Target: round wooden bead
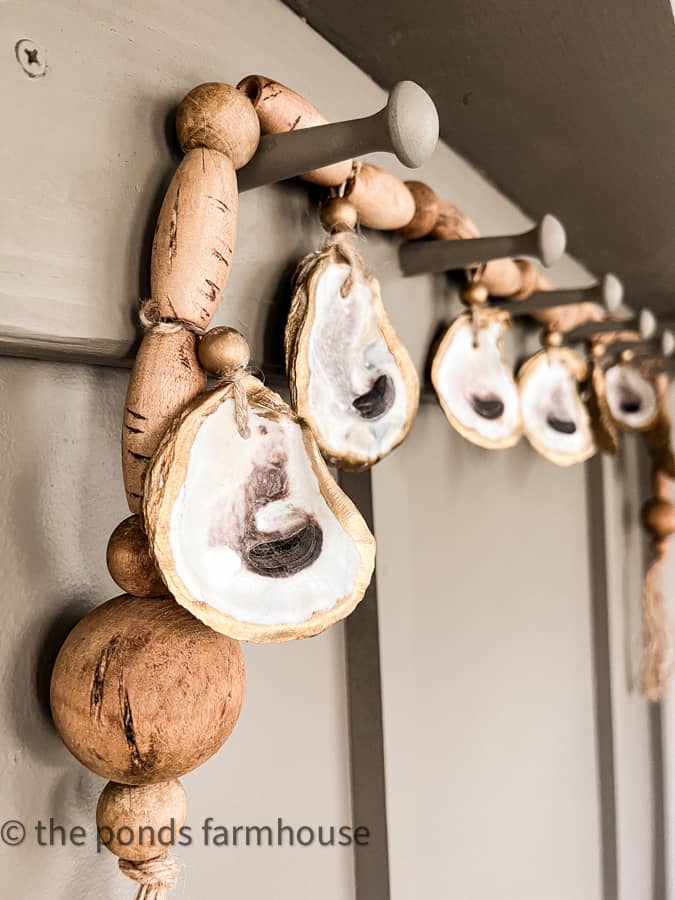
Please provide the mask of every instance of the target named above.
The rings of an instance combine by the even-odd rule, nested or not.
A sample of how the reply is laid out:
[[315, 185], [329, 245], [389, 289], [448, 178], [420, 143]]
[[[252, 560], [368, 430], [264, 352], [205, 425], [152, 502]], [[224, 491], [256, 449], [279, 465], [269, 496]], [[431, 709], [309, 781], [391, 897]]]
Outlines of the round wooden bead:
[[664, 539], [675, 533], [675, 504], [666, 499], [654, 497], [645, 502], [642, 508], [642, 521], [645, 528], [647, 530], [658, 539]]
[[239, 643], [208, 628], [169, 597], [149, 600], [123, 595], [95, 608], [69, 634], [57, 658], [51, 680], [51, 707], [55, 726], [68, 749], [87, 768], [106, 779], [125, 784], [152, 784], [174, 778], [191, 771], [212, 756], [231, 734], [240, 713], [245, 687], [245, 667]]
[[478, 306], [483, 304], [487, 301], [489, 294], [486, 286], [481, 281], [476, 282], [471, 282], [463, 287], [461, 291], [461, 296], [464, 303], [469, 306]]
[[166, 595], [168, 591], [150, 553], [148, 541], [138, 515], [132, 515], [120, 523], [113, 532], [109, 540], [106, 557], [108, 569], [113, 579], [120, 588], [126, 592], [139, 597], [153, 597]]
[[199, 362], [210, 373], [217, 376], [226, 375], [248, 365], [250, 360], [250, 347], [245, 337], [235, 329], [225, 326], [210, 329], [200, 340], [198, 351]]
[[561, 347], [563, 341], [563, 336], [562, 332], [554, 328], [548, 328], [542, 333], [541, 341], [544, 348], [548, 349]]
[[357, 210], [351, 202], [345, 198], [333, 197], [326, 201], [321, 210], [320, 218], [322, 226], [329, 232], [337, 230], [354, 230], [357, 224], [358, 218]]
[[406, 240], [417, 240], [430, 234], [436, 224], [439, 214], [439, 200], [432, 188], [420, 181], [406, 181], [405, 184], [413, 196], [415, 203], [415, 212], [410, 222], [398, 232]]
[[125, 785], [110, 781], [101, 793], [96, 810], [96, 823], [100, 841], [115, 855], [124, 859], [138, 862], [164, 855], [170, 846], [176, 843], [187, 818], [187, 798], [183, 787], [177, 779], [150, 785]]
[[260, 137], [260, 122], [252, 103], [244, 93], [229, 85], [218, 83], [206, 83], [193, 88], [179, 104], [176, 115], [176, 127], [179, 141], [184, 152], [200, 147], [219, 151], [230, 158], [236, 170], [246, 164], [256, 151]]

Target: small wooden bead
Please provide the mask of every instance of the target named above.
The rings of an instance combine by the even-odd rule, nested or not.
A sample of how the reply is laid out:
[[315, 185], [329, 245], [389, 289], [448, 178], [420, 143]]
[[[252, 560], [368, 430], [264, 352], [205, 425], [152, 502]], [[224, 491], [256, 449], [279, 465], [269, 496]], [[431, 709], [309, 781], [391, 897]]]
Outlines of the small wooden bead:
[[219, 83], [206, 83], [193, 88], [179, 104], [176, 115], [176, 127], [179, 141], [184, 152], [200, 147], [219, 151], [229, 157], [236, 170], [246, 164], [253, 156], [258, 146], [260, 135], [260, 123], [256, 112], [251, 102], [243, 92], [230, 85]]
[[541, 340], [543, 347], [547, 349], [561, 347], [563, 340], [563, 335], [561, 331], [553, 328], [549, 328], [544, 331], [542, 335]]
[[150, 597], [166, 595], [168, 591], [151, 556], [147, 537], [144, 532], [138, 515], [132, 515], [120, 523], [113, 532], [108, 543], [106, 558], [108, 569], [114, 581], [124, 591], [138, 597]]
[[124, 784], [153, 784], [176, 778], [196, 768], [217, 752], [234, 729], [241, 709], [245, 687], [245, 672], [243, 656], [238, 642], [210, 629], [170, 598], [144, 599], [123, 595], [95, 608], [71, 631], [58, 655], [51, 679], [51, 708], [54, 725], [69, 751], [87, 768], [106, 779]]
[[645, 528], [647, 530], [658, 539], [664, 539], [675, 533], [675, 504], [665, 499], [653, 497], [644, 504], [642, 510], [642, 521]]
[[461, 294], [462, 301], [469, 306], [478, 306], [484, 304], [487, 300], [489, 295], [487, 288], [481, 281], [467, 283], [462, 289]]
[[250, 347], [244, 336], [235, 329], [225, 326], [210, 329], [200, 340], [198, 351], [199, 362], [210, 373], [217, 376], [222, 376], [247, 366], [250, 360]]
[[356, 209], [352, 203], [345, 198], [337, 197], [333, 197], [328, 199], [321, 209], [320, 219], [322, 225], [327, 231], [331, 232], [339, 230], [348, 230], [353, 231], [356, 227], [358, 219], [358, 214]]
[[138, 862], [162, 856], [180, 838], [180, 830], [185, 824], [187, 817], [187, 798], [182, 784], [176, 778], [155, 784], [133, 786], [109, 782], [101, 793], [96, 810], [96, 823], [100, 841], [115, 855], [126, 860]]
[[430, 234], [436, 224], [439, 214], [439, 200], [432, 188], [422, 182], [413, 180], [404, 182], [415, 200], [415, 212], [410, 222], [398, 231], [405, 240], [417, 240]]

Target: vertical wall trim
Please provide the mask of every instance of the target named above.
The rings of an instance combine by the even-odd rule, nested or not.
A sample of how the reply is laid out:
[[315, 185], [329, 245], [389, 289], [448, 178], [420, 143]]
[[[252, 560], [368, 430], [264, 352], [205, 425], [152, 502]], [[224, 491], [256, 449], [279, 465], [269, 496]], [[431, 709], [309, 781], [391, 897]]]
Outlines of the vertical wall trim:
[[[350, 739], [352, 804], [354, 826], [365, 825], [370, 831], [369, 846], [355, 848], [356, 900], [390, 900], [383, 726], [377, 586], [375, 574], [363, 600], [346, 622], [346, 646]], [[367, 471], [359, 473], [339, 472], [339, 484], [358, 507], [372, 531], [374, 531], [371, 473]]]
[[607, 579], [607, 558], [603, 459], [596, 454], [586, 465], [587, 512], [592, 606], [592, 632], [596, 729], [600, 803], [603, 892], [604, 900], [618, 900], [619, 895], [616, 791], [613, 716], [608, 584]]

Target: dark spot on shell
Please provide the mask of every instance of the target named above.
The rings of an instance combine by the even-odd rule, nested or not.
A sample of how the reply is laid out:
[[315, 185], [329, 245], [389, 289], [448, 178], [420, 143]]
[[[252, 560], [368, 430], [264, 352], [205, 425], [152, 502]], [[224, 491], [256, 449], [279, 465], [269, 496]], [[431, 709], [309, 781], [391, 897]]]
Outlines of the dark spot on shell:
[[315, 521], [311, 521], [293, 534], [266, 541], [261, 541], [252, 545], [244, 556], [248, 567], [260, 575], [273, 578], [291, 576], [313, 564], [320, 554], [323, 540], [322, 530]]
[[480, 397], [476, 395], [471, 395], [470, 402], [472, 407], [477, 414], [486, 419], [493, 420], [502, 416], [504, 412], [504, 402], [495, 395], [489, 395], [485, 397]]
[[379, 418], [387, 412], [393, 404], [395, 395], [393, 381], [388, 375], [383, 374], [376, 379], [368, 392], [356, 398], [353, 402], [354, 407], [362, 418], [372, 420]]
[[634, 414], [639, 412], [642, 407], [642, 401], [639, 395], [628, 389], [621, 390], [620, 396], [619, 409], [625, 414]]
[[565, 419], [561, 419], [552, 414], [549, 414], [546, 419], [547, 424], [554, 430], [560, 433], [570, 435], [575, 433], [577, 429], [575, 422]]

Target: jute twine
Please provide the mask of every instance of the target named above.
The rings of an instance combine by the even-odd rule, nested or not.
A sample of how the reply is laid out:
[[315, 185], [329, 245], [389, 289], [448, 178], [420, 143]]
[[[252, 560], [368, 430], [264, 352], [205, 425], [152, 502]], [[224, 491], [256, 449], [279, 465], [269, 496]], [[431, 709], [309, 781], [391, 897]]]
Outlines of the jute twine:
[[166, 855], [152, 859], [139, 862], [119, 859], [119, 868], [123, 874], [140, 885], [135, 900], [164, 900], [178, 881], [180, 869], [178, 862], [174, 859]]
[[232, 385], [233, 390], [232, 397], [234, 404], [234, 412], [235, 422], [239, 435], [244, 439], [250, 438], [251, 433], [249, 423], [249, 406], [245, 383], [247, 376], [253, 372], [249, 366], [241, 366], [220, 375], [217, 387]]
[[145, 332], [152, 332], [168, 334], [172, 333], [176, 333], [181, 330], [187, 330], [201, 337], [205, 333], [205, 329], [187, 320], [179, 318], [162, 317], [153, 314], [151, 307], [151, 301], [147, 300], [140, 302], [138, 310], [138, 314], [140, 322]]
[[661, 699], [675, 663], [674, 655], [672, 623], [662, 585], [663, 568], [667, 550], [666, 541], [659, 541], [654, 544], [655, 558], [645, 574], [642, 592], [643, 646], [640, 680], [641, 692], [645, 698], [654, 701]]

